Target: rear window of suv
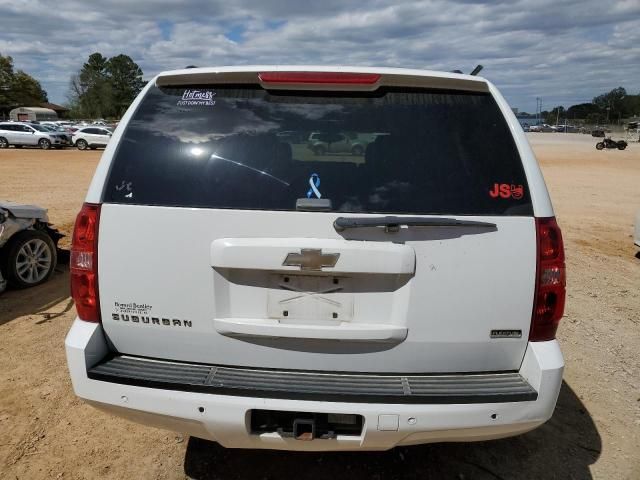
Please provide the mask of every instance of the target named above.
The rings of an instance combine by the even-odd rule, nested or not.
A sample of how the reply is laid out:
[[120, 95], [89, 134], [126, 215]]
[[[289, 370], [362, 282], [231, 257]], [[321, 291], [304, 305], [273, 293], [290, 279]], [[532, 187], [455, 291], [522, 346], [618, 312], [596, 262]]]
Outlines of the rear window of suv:
[[417, 89], [381, 88], [374, 92], [348, 92], [267, 91], [259, 86], [210, 85], [175, 88], [151, 87], [123, 133], [103, 191], [103, 201], [110, 203], [236, 209], [295, 210], [297, 198], [329, 198], [333, 211], [407, 214], [532, 215], [532, 206], [520, 157], [504, 118], [491, 94]]

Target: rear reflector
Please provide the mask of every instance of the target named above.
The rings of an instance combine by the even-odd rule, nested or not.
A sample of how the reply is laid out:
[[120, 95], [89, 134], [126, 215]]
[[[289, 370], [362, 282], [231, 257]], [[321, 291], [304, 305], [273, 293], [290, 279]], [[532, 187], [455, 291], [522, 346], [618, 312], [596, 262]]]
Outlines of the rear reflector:
[[566, 279], [564, 250], [561, 232], [554, 217], [536, 218], [537, 242], [537, 258], [536, 289], [529, 341], [545, 341], [554, 339], [556, 334], [559, 322], [563, 315], [566, 295]]
[[98, 260], [97, 255], [99, 218], [100, 214], [100, 205], [85, 203], [77, 216], [73, 232], [70, 259], [71, 294], [76, 306], [77, 312], [80, 319], [92, 322], [100, 322], [98, 287]]
[[380, 74], [358, 73], [324, 72], [263, 72], [258, 74], [259, 80], [264, 83], [270, 83], [307, 84], [315, 84], [356, 85], [374, 85], [380, 78]]

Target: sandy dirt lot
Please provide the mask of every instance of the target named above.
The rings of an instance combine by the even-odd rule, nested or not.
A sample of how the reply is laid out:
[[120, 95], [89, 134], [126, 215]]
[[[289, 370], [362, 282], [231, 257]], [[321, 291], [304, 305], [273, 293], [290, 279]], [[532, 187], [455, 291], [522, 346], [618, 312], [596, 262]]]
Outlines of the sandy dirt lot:
[[[499, 441], [465, 444], [440, 444], [397, 449], [380, 453], [301, 454], [263, 451], [229, 451], [207, 442], [126, 422], [89, 407], [74, 397], [66, 369], [63, 340], [75, 314], [68, 292], [68, 272], [63, 265], [49, 283], [30, 290], [5, 292], [0, 302], [0, 479], [79, 478], [229, 479], [328, 478], [371, 479], [401, 478], [502, 479], [521, 478], [640, 479], [640, 260], [631, 238], [635, 211], [640, 208], [640, 144], [631, 144], [626, 151], [595, 151], [592, 137], [569, 134], [533, 134], [529, 137], [543, 169], [564, 234], [568, 260], [568, 303], [558, 335], [566, 358], [565, 380], [554, 417], [542, 427], [523, 436]], [[101, 152], [17, 150], [0, 150], [0, 198], [48, 206], [51, 219], [68, 235]]]

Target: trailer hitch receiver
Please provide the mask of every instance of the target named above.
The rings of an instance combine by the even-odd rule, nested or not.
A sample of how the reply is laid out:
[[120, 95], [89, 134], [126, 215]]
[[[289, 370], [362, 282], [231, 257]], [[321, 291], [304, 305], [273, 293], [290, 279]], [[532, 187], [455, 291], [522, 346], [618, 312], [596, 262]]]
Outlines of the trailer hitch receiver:
[[313, 440], [315, 437], [315, 431], [316, 431], [314, 419], [310, 419], [296, 418], [293, 423], [293, 435], [296, 440], [309, 441]]

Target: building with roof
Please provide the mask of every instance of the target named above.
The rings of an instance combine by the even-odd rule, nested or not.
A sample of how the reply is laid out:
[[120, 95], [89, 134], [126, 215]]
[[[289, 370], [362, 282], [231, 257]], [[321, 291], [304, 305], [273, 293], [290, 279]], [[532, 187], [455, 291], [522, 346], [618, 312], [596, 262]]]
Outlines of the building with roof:
[[44, 102], [46, 103], [41, 103], [37, 106], [44, 108], [50, 109], [54, 111], [55, 111], [58, 116], [58, 117], [63, 118], [69, 111], [69, 109], [63, 106], [56, 104], [48, 102]]
[[45, 121], [58, 120], [58, 116], [56, 112], [50, 108], [36, 107], [21, 107], [12, 109], [9, 113], [9, 119], [16, 121]]

